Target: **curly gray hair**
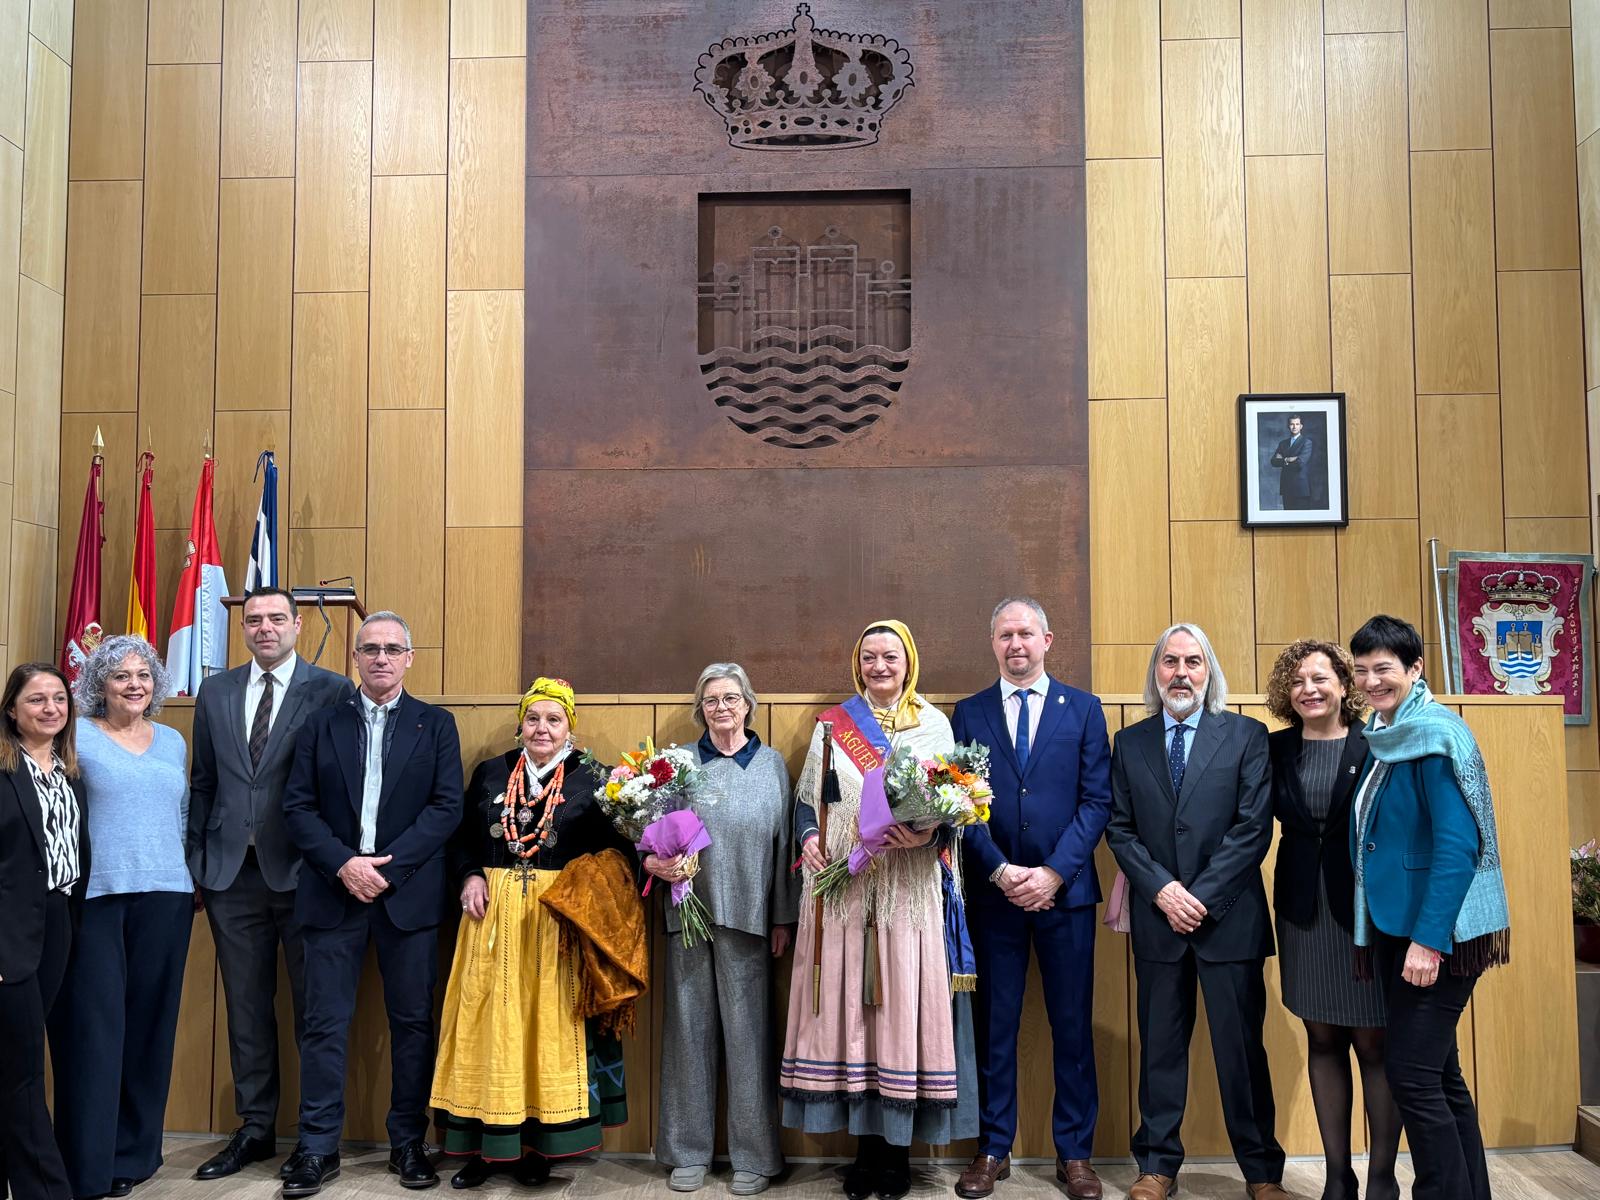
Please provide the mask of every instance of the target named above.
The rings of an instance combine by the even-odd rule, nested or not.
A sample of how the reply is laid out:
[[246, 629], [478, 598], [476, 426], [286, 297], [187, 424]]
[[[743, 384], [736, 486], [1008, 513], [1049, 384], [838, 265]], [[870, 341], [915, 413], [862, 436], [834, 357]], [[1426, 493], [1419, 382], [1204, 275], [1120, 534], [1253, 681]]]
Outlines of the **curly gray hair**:
[[106, 713], [105, 682], [130, 654], [139, 656], [150, 669], [152, 682], [151, 699], [144, 715], [153, 717], [172, 693], [172, 683], [170, 674], [153, 646], [141, 636], [124, 634], [106, 638], [95, 647], [80, 670], [73, 692], [82, 716], [101, 717]]

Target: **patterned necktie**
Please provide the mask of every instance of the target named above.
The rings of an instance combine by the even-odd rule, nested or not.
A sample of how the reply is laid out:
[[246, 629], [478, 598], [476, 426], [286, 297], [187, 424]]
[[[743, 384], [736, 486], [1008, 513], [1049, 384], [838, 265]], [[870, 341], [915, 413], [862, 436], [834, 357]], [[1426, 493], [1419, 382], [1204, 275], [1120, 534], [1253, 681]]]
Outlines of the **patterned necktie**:
[[272, 708], [274, 675], [265, 672], [262, 676], [262, 693], [252, 723], [248, 747], [252, 768], [258, 768], [269, 737]]
[[1180, 723], [1173, 728], [1173, 734], [1169, 754], [1169, 768], [1174, 794], [1180, 795], [1186, 764], [1184, 735], [1189, 731], [1187, 726]]
[[1027, 764], [1030, 748], [1030, 735], [1028, 705], [1029, 691], [1024, 689], [1017, 692], [1020, 704], [1015, 741], [1015, 750], [1019, 767], [1025, 769]]

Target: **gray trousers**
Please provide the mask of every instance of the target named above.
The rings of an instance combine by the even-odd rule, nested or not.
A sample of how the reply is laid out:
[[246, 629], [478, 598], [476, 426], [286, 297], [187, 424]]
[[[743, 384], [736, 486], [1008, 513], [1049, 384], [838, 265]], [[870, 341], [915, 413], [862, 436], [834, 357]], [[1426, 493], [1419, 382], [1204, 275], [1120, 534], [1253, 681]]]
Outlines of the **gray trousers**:
[[668, 935], [664, 1023], [660, 1072], [660, 1118], [655, 1150], [658, 1162], [670, 1167], [710, 1166], [713, 1159], [718, 1088], [725, 1045], [734, 1049], [728, 1077], [727, 1125], [732, 1168], [772, 1177], [782, 1170], [784, 1161], [778, 1135], [776, 1049], [773, 1038], [770, 940], [717, 925], [713, 940], [685, 949], [681, 932]]
[[293, 914], [295, 892], [275, 892], [266, 885], [252, 852], [247, 854], [233, 883], [226, 890], [204, 890], [205, 905], [213, 935], [226, 1002], [230, 1061], [234, 1079], [236, 1108], [244, 1130], [255, 1138], [275, 1138], [280, 1094], [278, 1029], [275, 1005], [278, 977], [278, 946], [282, 943], [290, 984], [297, 1045], [301, 1039], [304, 1007], [304, 950], [301, 929]]

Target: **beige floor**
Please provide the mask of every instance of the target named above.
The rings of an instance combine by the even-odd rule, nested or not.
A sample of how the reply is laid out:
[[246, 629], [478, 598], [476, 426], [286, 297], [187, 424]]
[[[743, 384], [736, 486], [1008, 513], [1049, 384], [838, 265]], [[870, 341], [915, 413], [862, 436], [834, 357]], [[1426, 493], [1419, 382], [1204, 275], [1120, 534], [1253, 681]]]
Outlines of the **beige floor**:
[[[553, 1200], [557, 1197], [667, 1198], [675, 1195], [665, 1187], [665, 1172], [647, 1160], [609, 1159], [561, 1167], [544, 1188], [523, 1190], [507, 1177], [495, 1177], [474, 1195], [485, 1200]], [[226, 1181], [208, 1185], [189, 1178], [194, 1168], [220, 1146], [220, 1142], [174, 1137], [167, 1142], [166, 1164], [158, 1175], [137, 1189], [132, 1200], [273, 1200], [278, 1195], [276, 1172], [279, 1160], [254, 1166]], [[1489, 1160], [1496, 1200], [1576, 1200], [1600, 1196], [1600, 1168], [1569, 1151], [1493, 1155]], [[326, 1200], [398, 1199], [406, 1194], [386, 1171], [386, 1152], [373, 1150], [347, 1153], [341, 1177], [322, 1192]], [[1192, 1200], [1240, 1200], [1244, 1192], [1233, 1164], [1203, 1163], [1186, 1168], [1180, 1179], [1180, 1196]], [[799, 1164], [767, 1194], [783, 1200], [808, 1200], [841, 1195], [832, 1165]], [[1011, 1179], [997, 1187], [994, 1200], [1064, 1197], [1049, 1164], [1016, 1168]], [[1298, 1200], [1319, 1200], [1323, 1176], [1322, 1163], [1314, 1160], [1290, 1162], [1284, 1184]], [[918, 1166], [914, 1197], [950, 1196], [958, 1170], [953, 1166]], [[1106, 1200], [1122, 1200], [1134, 1175], [1132, 1165], [1112, 1163], [1099, 1168], [1106, 1185]], [[726, 1168], [711, 1176], [700, 1195], [706, 1200], [728, 1197]], [[436, 1196], [455, 1195], [447, 1187], [448, 1164], [441, 1164], [446, 1178]], [[1409, 1168], [1402, 1162], [1402, 1179], [1409, 1184]]]

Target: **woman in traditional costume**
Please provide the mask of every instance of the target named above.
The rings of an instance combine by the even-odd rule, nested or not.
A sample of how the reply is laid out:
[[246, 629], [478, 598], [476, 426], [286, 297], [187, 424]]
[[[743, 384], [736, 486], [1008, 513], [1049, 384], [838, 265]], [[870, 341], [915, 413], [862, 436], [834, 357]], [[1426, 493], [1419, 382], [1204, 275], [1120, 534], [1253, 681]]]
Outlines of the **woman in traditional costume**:
[[[667, 928], [657, 1161], [671, 1168], [669, 1188], [682, 1192], [700, 1189], [713, 1156], [718, 1092], [724, 1047], [731, 1058], [727, 1082], [728, 1151], [734, 1171], [729, 1190], [736, 1196], [762, 1193], [785, 1165], [776, 1124], [777, 1092], [776, 1066], [768, 1050], [773, 1040], [772, 964], [787, 949], [797, 917], [798, 883], [791, 871], [793, 852], [789, 775], [784, 759], [749, 727], [758, 701], [745, 671], [736, 663], [712, 663], [701, 672], [695, 691], [694, 720], [706, 730], [694, 749], [701, 770], [691, 798], [710, 835], [711, 845], [699, 853], [692, 887], [707, 909], [713, 937], [689, 945], [676, 907], [664, 905]], [[686, 878], [683, 856], [665, 860], [652, 853], [644, 859], [644, 869], [670, 886]]]
[[[549, 1177], [551, 1160], [598, 1150], [603, 1129], [627, 1121], [622, 1051], [617, 1034], [631, 1027], [632, 999], [626, 996], [602, 1017], [585, 1017], [600, 982], [583, 976], [594, 957], [572, 932], [575, 926], [601, 944], [628, 946], [637, 974], [643, 974], [644, 926], [633, 877], [636, 854], [593, 798], [605, 781], [573, 745], [576, 716], [573, 690], [564, 679], [536, 678], [519, 706], [519, 746], [478, 764], [466, 791], [464, 820], [449, 849], [449, 864], [459, 884], [463, 914], [445, 1001], [431, 1103], [439, 1112], [445, 1153], [467, 1158], [450, 1182], [454, 1188], [477, 1187], [500, 1166], [511, 1164], [518, 1182], [537, 1185]], [[594, 928], [578, 913], [587, 906], [590, 916], [621, 910], [623, 928]]]
[[[804, 886], [780, 1080], [784, 1124], [813, 1134], [846, 1129], [859, 1138], [856, 1159], [844, 1176], [844, 1194], [858, 1200], [873, 1194], [892, 1200], [910, 1191], [909, 1146], [914, 1137], [936, 1145], [977, 1135], [978, 1120], [971, 990], [975, 981], [961, 911], [957, 850], [950, 830], [916, 832], [899, 825], [888, 835], [889, 847], [838, 893], [823, 902], [819, 939], [811, 884], [818, 870], [861, 845], [857, 822], [864, 781], [903, 746], [925, 758], [954, 749], [950, 721], [916, 692], [920, 666], [912, 633], [897, 620], [869, 625], [856, 644], [851, 668], [857, 696], [820, 714], [796, 793], [796, 838], [803, 848]], [[823, 722], [830, 725], [838, 798], [823, 813]]]

